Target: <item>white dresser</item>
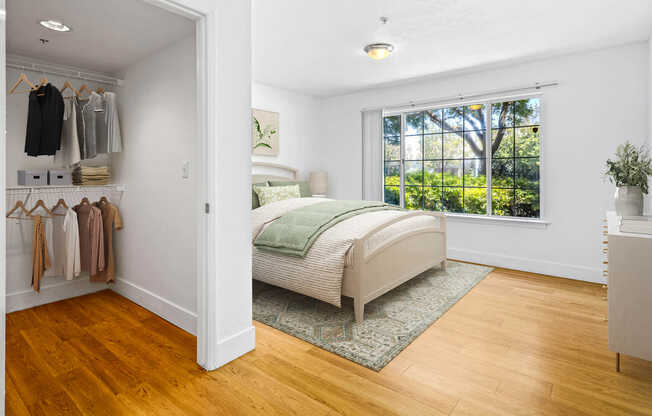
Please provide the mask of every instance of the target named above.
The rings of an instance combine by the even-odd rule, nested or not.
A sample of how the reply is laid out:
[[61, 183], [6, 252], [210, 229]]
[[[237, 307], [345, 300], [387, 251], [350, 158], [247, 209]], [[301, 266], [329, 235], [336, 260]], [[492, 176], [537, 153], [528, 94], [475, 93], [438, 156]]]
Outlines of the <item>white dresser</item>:
[[618, 231], [619, 220], [614, 211], [607, 214], [608, 220], [608, 315], [609, 349], [617, 353], [617, 370], [620, 371], [620, 354], [625, 354], [652, 361], [652, 235], [624, 233]]

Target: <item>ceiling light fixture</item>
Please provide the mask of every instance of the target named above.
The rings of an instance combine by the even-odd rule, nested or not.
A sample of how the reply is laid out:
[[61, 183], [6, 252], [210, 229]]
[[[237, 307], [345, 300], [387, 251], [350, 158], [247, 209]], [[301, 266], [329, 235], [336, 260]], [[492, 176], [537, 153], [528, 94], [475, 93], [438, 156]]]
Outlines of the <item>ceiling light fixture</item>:
[[386, 43], [376, 43], [370, 44], [365, 46], [364, 50], [371, 59], [380, 60], [384, 59], [390, 55], [394, 48], [393, 45]]
[[[375, 60], [381, 60], [386, 58], [393, 52], [394, 48], [393, 44], [382, 42], [368, 44], [364, 48], [364, 52], [371, 58]], [[380, 21], [382, 25], [387, 25], [388, 17], [381, 17]]]
[[38, 23], [42, 26], [48, 29], [59, 32], [67, 32], [71, 31], [71, 28], [62, 22], [50, 19], [46, 20], [42, 20]]
[[469, 109], [473, 111], [477, 111], [482, 109], [482, 104], [471, 104], [473, 105], [469, 105]]

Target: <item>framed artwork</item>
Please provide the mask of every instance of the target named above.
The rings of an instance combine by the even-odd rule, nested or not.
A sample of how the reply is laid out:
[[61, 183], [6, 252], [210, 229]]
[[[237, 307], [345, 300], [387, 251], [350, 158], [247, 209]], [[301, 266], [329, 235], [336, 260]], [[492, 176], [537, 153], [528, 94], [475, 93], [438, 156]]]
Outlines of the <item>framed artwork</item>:
[[252, 122], [253, 126], [252, 131], [252, 153], [255, 155], [270, 156], [278, 156], [279, 152], [279, 113], [256, 109], [252, 109], [252, 114], [253, 118]]

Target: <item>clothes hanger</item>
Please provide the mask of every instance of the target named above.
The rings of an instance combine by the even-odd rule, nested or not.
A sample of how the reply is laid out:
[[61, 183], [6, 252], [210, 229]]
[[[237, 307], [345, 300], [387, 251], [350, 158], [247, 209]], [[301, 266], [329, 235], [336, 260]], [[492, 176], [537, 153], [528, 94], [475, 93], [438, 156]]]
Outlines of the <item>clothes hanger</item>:
[[28, 210], [28, 215], [30, 215], [31, 216], [34, 211], [38, 208], [40, 207], [43, 208], [50, 218], [54, 216], [52, 212], [48, 209], [43, 201], [44, 200], [38, 200], [34, 207], [29, 211]]
[[[13, 208], [6, 214], [6, 218], [23, 219], [21, 220], [28, 219], [32, 220], [32, 217], [27, 210], [26, 210], [22, 201], [17, 201]], [[12, 214], [19, 209], [27, 217], [11, 217], [11, 213]]]
[[17, 91], [19, 93], [30, 92], [36, 88], [29, 80], [26, 75], [25, 73], [21, 73], [18, 79], [9, 91], [9, 94], [13, 94], [16, 92], [16, 88], [23, 82], [27, 84], [30, 88], [29, 90], [25, 90]]
[[[39, 82], [34, 88], [35, 91], [40, 89], [43, 86], [47, 85], [50, 82], [44, 74], [43, 75]], [[43, 92], [36, 94], [39, 96], [45, 96], [45, 92]]]
[[60, 216], [65, 216], [65, 214], [59, 214], [53, 213], [60, 207], [64, 207], [66, 210], [69, 209], [64, 199], [59, 199], [57, 203], [52, 209], [53, 215]]
[[82, 198], [82, 199], [80, 203], [80, 205], [90, 205], [90, 203], [87, 197], [86, 197]]
[[102, 196], [98, 202], [101, 203], [109, 203], [108, 199], [104, 196]]
[[[63, 95], [63, 92], [67, 89], [71, 89], [74, 94], [78, 96], [79, 94], [79, 93], [73, 86], [69, 80], [66, 80], [61, 90], [60, 91]], [[72, 98], [72, 96], [68, 97], [63, 97], [66, 98]]]
[[95, 91], [99, 94], [103, 94], [105, 93], [105, 89], [101, 87], [100, 87]]
[[[85, 85], [87, 84], [82, 84], [78, 91], [78, 97], [80, 97], [82, 96], [82, 92], [85, 91], [89, 94], [89, 97], [92, 93], [92, 91]], [[86, 98], [88, 98], [87, 96]]]

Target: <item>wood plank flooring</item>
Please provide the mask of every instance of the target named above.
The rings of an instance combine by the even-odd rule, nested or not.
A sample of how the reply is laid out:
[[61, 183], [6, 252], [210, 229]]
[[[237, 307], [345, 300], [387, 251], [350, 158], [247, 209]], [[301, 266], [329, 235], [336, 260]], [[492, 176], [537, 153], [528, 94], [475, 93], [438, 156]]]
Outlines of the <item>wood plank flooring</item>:
[[110, 290], [9, 314], [7, 318], [6, 415], [338, 415], [652, 415], [652, 363], [625, 356], [622, 361], [622, 373], [615, 373], [615, 356], [607, 348], [606, 302], [602, 300], [604, 291], [597, 285], [497, 269], [475, 288], [379, 373], [365, 368], [257, 322], [257, 349], [217, 371], [206, 373], [195, 364], [195, 338]]

